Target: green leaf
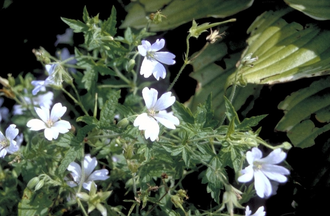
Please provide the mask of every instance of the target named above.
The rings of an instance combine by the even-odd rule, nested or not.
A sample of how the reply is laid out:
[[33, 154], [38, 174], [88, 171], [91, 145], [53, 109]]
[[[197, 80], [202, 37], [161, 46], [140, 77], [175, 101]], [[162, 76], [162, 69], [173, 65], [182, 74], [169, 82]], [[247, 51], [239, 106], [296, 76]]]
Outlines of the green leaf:
[[78, 20], [69, 19], [61, 17], [62, 21], [66, 23], [72, 30], [76, 33], [84, 32], [88, 30], [88, 26], [86, 25], [82, 22]]
[[[227, 55], [227, 47], [224, 42], [210, 45], [194, 60], [192, 64], [194, 71], [189, 75], [198, 82], [195, 94], [184, 104], [194, 112], [196, 111], [199, 104], [204, 103], [206, 98], [212, 93], [212, 108], [215, 110], [214, 115], [217, 119], [221, 119], [225, 113], [225, 102], [223, 97], [226, 93], [224, 87], [227, 79], [236, 69], [236, 64], [240, 57], [241, 53], [238, 52], [230, 55], [228, 59], [223, 59]], [[236, 110], [239, 110], [243, 105], [247, 103], [246, 108], [242, 113], [243, 114], [248, 112], [253, 106], [253, 100], [247, 101], [248, 97], [252, 99], [258, 97], [262, 86], [249, 84], [244, 87], [236, 87], [235, 96], [232, 103]], [[216, 62], [222, 60], [225, 62], [225, 69], [218, 65]], [[227, 94], [231, 92], [231, 88], [227, 89]]]
[[87, 23], [88, 23], [89, 19], [90, 19], [89, 14], [87, 10], [87, 8], [88, 7], [84, 6], [83, 13], [83, 17], [82, 17], [84, 22]]
[[76, 119], [77, 122], [83, 122], [89, 125], [96, 124], [98, 123], [98, 120], [95, 118], [91, 116], [81, 116]]
[[178, 118], [184, 122], [192, 124], [194, 124], [194, 119], [193, 115], [190, 110], [190, 109], [186, 107], [182, 104], [176, 101], [172, 107], [172, 108], [176, 114], [175, 114]]
[[74, 161], [78, 156], [79, 152], [74, 148], [70, 148], [65, 154], [64, 158], [63, 158], [59, 167], [58, 168], [58, 174], [62, 176], [63, 174], [66, 170], [70, 163]]
[[[304, 27], [296, 22], [287, 23], [282, 17], [290, 12], [291, 8], [277, 11], [269, 11], [264, 13], [257, 18], [249, 28], [247, 32], [251, 34], [248, 40], [248, 46], [242, 55], [241, 65], [243, 65], [238, 72], [238, 77], [242, 77], [246, 83], [263, 84], [272, 84], [292, 81], [306, 77], [326, 75], [330, 73], [330, 40], [328, 40], [330, 34], [330, 30], [322, 30], [315, 25], [308, 25]], [[227, 80], [226, 88], [235, 82], [235, 72]], [[253, 67], [245, 62], [252, 58], [259, 58], [253, 63]]]
[[84, 87], [89, 91], [95, 91], [96, 84], [98, 79], [98, 75], [97, 71], [91, 69], [87, 69], [87, 71], [86, 69], [83, 77], [82, 80], [83, 84], [84, 82]]
[[330, 18], [330, 2], [327, 0], [319, 0], [315, 1], [305, 0], [284, 0], [289, 6], [293, 8], [302, 12], [308, 16], [312, 17], [313, 19], [320, 20], [329, 20]]
[[252, 129], [250, 128], [256, 126], [257, 126], [261, 120], [267, 116], [267, 114], [264, 115], [256, 116], [255, 116], [248, 118], [244, 118], [244, 119], [237, 127], [237, 129], [244, 130]]
[[146, 17], [155, 12], [161, 9], [161, 13], [166, 16], [161, 23], [155, 24], [150, 24], [150, 31], [163, 31], [167, 30], [172, 29], [181, 25], [194, 19], [198, 19], [212, 16], [213, 17], [222, 18], [230, 16], [239, 12], [251, 6], [254, 0], [233, 0], [229, 1], [225, 0], [207, 0], [202, 3], [198, 0], [183, 1], [181, 0], [160, 0], [156, 1], [152, 0], [143, 0], [145, 1], [133, 2], [128, 5], [128, 13], [125, 19], [120, 28], [134, 27], [139, 29], [145, 27], [148, 21]]
[[106, 128], [110, 125], [113, 125], [113, 122], [115, 114], [116, 105], [118, 102], [119, 97], [120, 99], [120, 91], [112, 91], [110, 95], [109, 94], [109, 99], [106, 101], [102, 107], [100, 115], [99, 123], [100, 127], [105, 128]]
[[109, 18], [102, 24], [102, 30], [105, 31], [111, 35], [111, 36], [115, 36], [116, 34], [117, 29], [116, 28], [117, 21], [116, 20], [116, 10], [114, 6], [113, 6], [111, 10], [111, 14]]
[[[330, 76], [325, 79], [321, 79], [312, 83], [310, 86], [293, 93], [279, 104], [278, 108], [284, 110], [285, 115], [283, 117], [278, 123], [275, 129], [281, 131], [286, 131], [289, 138], [294, 146], [304, 148], [309, 147], [315, 144], [314, 139], [319, 135], [329, 130], [330, 128], [330, 80]], [[316, 126], [315, 123], [319, 124], [323, 124], [323, 126]], [[313, 116], [315, 116], [315, 119], [313, 123]]]

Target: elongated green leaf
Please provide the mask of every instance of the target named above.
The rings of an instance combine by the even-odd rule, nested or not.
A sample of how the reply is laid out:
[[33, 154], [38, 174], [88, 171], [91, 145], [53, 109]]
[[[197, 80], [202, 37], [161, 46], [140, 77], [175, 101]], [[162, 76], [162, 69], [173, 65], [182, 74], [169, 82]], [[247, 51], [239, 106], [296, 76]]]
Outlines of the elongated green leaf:
[[102, 30], [106, 31], [108, 33], [112, 36], [116, 36], [115, 35], [117, 31], [116, 26], [117, 21], [116, 20], [116, 15], [117, 13], [115, 7], [112, 7], [111, 14], [109, 18], [102, 24]]
[[58, 172], [60, 175], [63, 174], [71, 162], [73, 162], [77, 157], [79, 153], [79, 152], [75, 151], [77, 150], [73, 148], [70, 148], [66, 153], [63, 159], [62, 160], [60, 165], [58, 169]]
[[300, 11], [316, 20], [329, 20], [330, 18], [330, 1], [326, 0], [319, 0], [315, 1], [305, 0], [284, 0], [289, 6], [295, 9]]
[[[330, 130], [330, 124], [325, 124], [330, 122], [330, 76], [325, 79], [322, 79], [313, 83], [308, 87], [300, 90], [292, 94], [279, 104], [279, 109], [284, 110], [285, 115], [276, 126], [276, 130], [282, 131], [286, 131], [293, 145], [303, 148], [315, 145], [314, 140], [317, 136], [326, 131]], [[320, 127], [315, 125], [312, 116], [315, 116], [315, 120], [326, 125]]]
[[87, 25], [86, 25], [82, 22], [78, 20], [69, 19], [67, 18], [62, 18], [61, 16], [62, 21], [66, 23], [71, 29], [73, 29], [74, 32], [77, 33], [83, 32], [87, 30], [88, 29]]
[[[194, 71], [189, 75], [198, 81], [195, 95], [190, 98], [191, 99], [184, 104], [187, 106], [194, 112], [196, 111], [198, 105], [204, 102], [207, 97], [212, 93], [212, 107], [214, 110], [214, 116], [219, 119], [224, 115], [225, 109], [224, 94], [228, 96], [232, 89], [227, 89], [227, 95], [224, 88], [227, 77], [236, 70], [236, 64], [240, 57], [240, 53], [232, 54], [229, 59], [224, 58], [227, 53], [227, 46], [223, 43], [217, 43], [208, 46], [204, 51], [192, 64]], [[255, 98], [260, 94], [261, 86], [249, 84], [243, 88], [238, 86], [232, 104], [236, 110], [239, 110], [243, 104], [245, 104], [248, 97]], [[216, 62], [221, 60], [224, 60], [226, 69], [216, 64]], [[253, 100], [252, 99], [244, 112], [245, 114], [253, 105]]]
[[[330, 73], [330, 31], [321, 29], [314, 25], [309, 25], [304, 27], [299, 24], [294, 22], [288, 23], [280, 17], [290, 12], [292, 8], [284, 9], [275, 12], [269, 11], [259, 16], [249, 28], [247, 32], [251, 34], [249, 39], [247, 40], [249, 45], [242, 55], [242, 59], [241, 64], [246, 64], [251, 66], [245, 66], [238, 72], [238, 77], [242, 76], [245, 81], [249, 83], [260, 84], [272, 84], [291, 81], [306, 77], [326, 75]], [[235, 78], [234, 73], [228, 78], [226, 86], [233, 85]], [[248, 60], [249, 57], [259, 59], [253, 63], [253, 67], [249, 64]]]
[[148, 20], [145, 18], [152, 13], [161, 10], [161, 13], [166, 16], [161, 23], [157, 24], [150, 24], [150, 31], [162, 31], [172, 29], [192, 20], [211, 16], [221, 18], [227, 17], [237, 13], [251, 6], [254, 0], [205, 0], [202, 2], [199, 0], [171, 0], [173, 1], [165, 0], [160, 0], [156, 1], [152, 0], [141, 0], [139, 1], [130, 3], [127, 8], [128, 14], [120, 28], [125, 28], [129, 27], [140, 28], [146, 27]]

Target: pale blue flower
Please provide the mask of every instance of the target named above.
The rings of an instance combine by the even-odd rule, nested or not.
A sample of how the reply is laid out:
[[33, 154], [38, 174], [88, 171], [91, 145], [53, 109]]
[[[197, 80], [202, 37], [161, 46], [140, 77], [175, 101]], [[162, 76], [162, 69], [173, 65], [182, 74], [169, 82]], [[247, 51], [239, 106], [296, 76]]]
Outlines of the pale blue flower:
[[[50, 107], [52, 104], [54, 93], [52, 92], [48, 92], [44, 94], [40, 94], [32, 98], [32, 103], [35, 105], [40, 105], [48, 109], [50, 109]], [[28, 97], [24, 97], [24, 101], [26, 105], [14, 105], [13, 108], [13, 115], [22, 115], [23, 113], [31, 103], [31, 99]]]
[[51, 85], [55, 85], [56, 83], [53, 76], [55, 69], [57, 65], [58, 64], [47, 64], [45, 67], [47, 71], [49, 76], [43, 81], [31, 81], [31, 84], [35, 86], [36, 87], [32, 90], [32, 94], [35, 95], [41, 90], [42, 91], [44, 91], [47, 86]]
[[141, 55], [145, 57], [142, 62], [141, 68], [140, 70], [140, 74], [147, 78], [152, 74], [153, 74], [158, 81], [160, 77], [164, 79], [166, 76], [166, 70], [164, 66], [160, 63], [171, 65], [175, 64], [175, 55], [169, 52], [158, 52], [159, 50], [163, 48], [165, 44], [165, 40], [163, 39], [157, 39], [156, 42], [151, 45], [149, 41], [145, 40], [142, 40], [142, 45], [138, 45], [138, 50], [140, 54]]
[[[98, 180], [105, 180], [109, 178], [108, 173], [109, 173], [107, 169], [104, 169], [93, 171], [97, 165], [98, 161], [97, 163], [96, 157], [91, 158], [89, 154], [84, 156], [84, 165], [83, 163], [84, 168], [84, 173], [83, 180], [84, 180], [83, 184], [83, 188], [90, 191], [92, 182]], [[73, 181], [67, 181], [67, 184], [71, 187], [75, 187], [79, 185], [82, 178], [82, 169], [80, 165], [75, 162], [71, 162], [67, 169], [67, 170], [71, 172], [71, 175], [73, 179]], [[97, 186], [94, 182], [95, 187]]]
[[[65, 60], [76, 56], [72, 54], [71, 55], [69, 51], [66, 47], [64, 48], [59, 52], [60, 54], [60, 56], [57, 52], [56, 54], [58, 58], [59, 57], [61, 61], [65, 61]], [[66, 62], [66, 64], [75, 65], [77, 62], [78, 61], [74, 58]], [[68, 70], [74, 73], [76, 72], [76, 69], [74, 68], [68, 68]]]
[[281, 183], [287, 182], [287, 177], [285, 176], [290, 174], [289, 170], [279, 165], [274, 165], [283, 161], [286, 157], [286, 153], [279, 149], [273, 150], [269, 155], [262, 159], [262, 152], [257, 148], [255, 147], [251, 151], [246, 152], [246, 158], [249, 164], [250, 165], [241, 171], [242, 175], [238, 179], [239, 182], [250, 182], [254, 177], [254, 186], [256, 190], [257, 195], [261, 198], [268, 197], [272, 194], [272, 186], [269, 179]]
[[171, 92], [166, 92], [157, 100], [158, 95], [158, 91], [156, 89], [145, 87], [142, 91], [143, 98], [145, 102], [146, 106], [148, 110], [147, 113], [142, 113], [136, 118], [134, 122], [134, 126], [138, 126], [140, 130], [144, 130], [146, 139], [150, 138], [151, 141], [155, 141], [158, 137], [159, 131], [159, 127], [158, 122], [162, 124], [166, 127], [170, 129], [176, 129], [175, 125], [179, 125], [179, 119], [174, 116], [172, 112], [167, 112], [165, 109], [171, 106], [175, 101], [175, 97], [171, 96]]
[[19, 142], [18, 143], [14, 140], [17, 136], [19, 132], [19, 130], [17, 129], [15, 124], [11, 124], [6, 130], [5, 133], [5, 137], [1, 131], [0, 132], [0, 157], [3, 158], [5, 157], [7, 153], [11, 153], [11, 154], [19, 150], [20, 145], [22, 141], [22, 137], [18, 137]]
[[30, 130], [35, 131], [44, 130], [44, 134], [45, 138], [51, 141], [53, 139], [57, 139], [60, 132], [61, 133], [63, 134], [68, 132], [71, 128], [71, 124], [67, 121], [63, 120], [59, 120], [64, 114], [66, 112], [67, 108], [60, 103], [56, 103], [53, 107], [51, 111], [51, 112], [46, 108], [42, 106], [40, 107], [42, 108], [35, 108], [36, 113], [37, 113], [40, 118], [41, 119], [32, 119], [27, 122], [27, 127], [31, 128], [30, 129]]

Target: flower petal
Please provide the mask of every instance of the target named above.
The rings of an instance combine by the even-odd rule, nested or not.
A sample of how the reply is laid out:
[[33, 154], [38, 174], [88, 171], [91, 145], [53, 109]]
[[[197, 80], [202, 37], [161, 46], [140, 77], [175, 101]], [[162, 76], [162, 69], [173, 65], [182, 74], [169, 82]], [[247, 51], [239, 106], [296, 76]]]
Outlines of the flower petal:
[[250, 216], [251, 215], [251, 211], [248, 205], [247, 207], [246, 205], [245, 216]]
[[268, 179], [261, 171], [258, 170], [254, 172], [254, 186], [256, 190], [257, 195], [262, 198], [271, 196], [272, 191], [272, 187], [269, 180]]
[[18, 135], [19, 131], [16, 127], [16, 125], [14, 124], [12, 124], [8, 126], [8, 129], [7, 127], [5, 134], [6, 132], [6, 137], [11, 141]]
[[101, 180], [105, 180], [109, 178], [108, 173], [110, 172], [106, 169], [100, 169], [102, 170], [97, 170], [92, 173], [88, 178], [86, 181], [92, 181]]
[[261, 159], [262, 155], [262, 153], [258, 148], [254, 147], [253, 149], [252, 147], [252, 150], [247, 152], [246, 154], [246, 158], [249, 164], [253, 164], [254, 161], [257, 160]]
[[49, 109], [48, 109], [45, 107], [40, 107], [42, 108], [35, 107], [35, 110], [37, 114], [40, 118], [40, 119], [46, 123], [48, 122], [49, 118]]
[[150, 77], [153, 72], [156, 69], [154, 69], [158, 63], [156, 60], [150, 60], [146, 57], [145, 57], [142, 62], [140, 70], [140, 74], [145, 76], [143, 77], [147, 78]]
[[158, 137], [159, 133], [159, 126], [156, 120], [150, 117], [149, 116], [148, 122], [148, 126], [145, 130], [145, 139], [151, 138], [150, 139], [151, 141], [155, 141]]
[[141, 114], [135, 119], [133, 124], [134, 126], [138, 126], [139, 128], [139, 130], [146, 130], [148, 128], [149, 116], [148, 117], [147, 113], [143, 113]]
[[174, 103], [176, 99], [174, 96], [171, 96], [171, 92], [167, 92], [163, 94], [162, 95], [157, 101], [154, 106], [154, 108], [156, 111], [160, 111], [164, 110], [174, 104]]
[[252, 180], [254, 172], [253, 170], [253, 166], [251, 165], [247, 167], [241, 171], [242, 174], [239, 178], [238, 176], [238, 181], [241, 182], [248, 182]]
[[165, 40], [163, 39], [157, 39], [155, 43], [152, 44], [149, 50], [150, 51], [157, 51], [161, 49], [165, 46]]
[[146, 87], [142, 90], [142, 95], [146, 105], [147, 109], [150, 109], [154, 107], [157, 101], [158, 93], [159, 92], [155, 89]]
[[138, 45], [138, 51], [140, 55], [145, 56], [147, 55], [147, 50], [148, 52], [151, 46], [150, 42], [145, 40], [143, 40], [141, 41], [142, 45]]
[[[83, 184], [83, 188], [84, 188], [89, 191], [90, 191], [91, 187], [92, 181], [87, 181], [89, 182], [84, 182]], [[97, 186], [94, 182], [95, 187], [97, 187]]]
[[43, 120], [37, 119], [32, 119], [28, 121], [26, 126], [30, 128], [30, 130], [34, 131], [38, 131], [46, 128], [45, 122], [41, 121]]
[[87, 155], [85, 155], [84, 161], [85, 177], [88, 177], [90, 175], [97, 165], [97, 161], [95, 157], [91, 158], [89, 154]]
[[153, 71], [153, 74], [157, 81], [158, 79], [159, 81], [159, 77], [160, 78], [164, 79], [166, 76], [166, 70], [164, 66], [160, 63], [158, 61], [154, 61], [155, 63]]
[[169, 52], [157, 52], [154, 54], [154, 58], [158, 61], [164, 64], [170, 65], [174, 65], [176, 63], [175, 59], [174, 61], [175, 55]]
[[44, 131], [44, 134], [45, 138], [49, 140], [50, 141], [52, 141], [53, 138], [56, 139], [58, 138], [59, 132], [56, 127], [48, 128], [47, 126]]
[[279, 148], [274, 150], [269, 154], [269, 155], [264, 158], [260, 159], [259, 162], [262, 163], [273, 164], [277, 164], [281, 162], [286, 158], [286, 153]]
[[56, 122], [55, 122], [52, 128], [56, 127], [54, 128], [56, 128], [58, 132], [63, 134], [68, 132], [71, 128], [71, 124], [67, 121], [65, 120], [61, 120]]
[[67, 109], [67, 108], [60, 103], [55, 103], [51, 111], [51, 117], [50, 117], [52, 121], [52, 122], [56, 122], [57, 120], [63, 116]]
[[71, 175], [76, 183], [79, 183], [81, 178], [81, 169], [80, 165], [75, 162], [71, 162], [67, 168], [67, 170], [71, 172]]
[[173, 113], [168, 113], [165, 111], [161, 111], [155, 115], [154, 118], [156, 118], [158, 122], [159, 122], [165, 126], [166, 127], [171, 129], [175, 129], [176, 128], [175, 125], [179, 125], [179, 119], [172, 114]]
[[287, 177], [283, 176], [285, 175], [289, 175], [291, 173], [287, 169], [281, 166], [269, 164], [266, 164], [262, 166], [262, 172], [270, 179], [278, 182], [283, 183], [287, 181]]

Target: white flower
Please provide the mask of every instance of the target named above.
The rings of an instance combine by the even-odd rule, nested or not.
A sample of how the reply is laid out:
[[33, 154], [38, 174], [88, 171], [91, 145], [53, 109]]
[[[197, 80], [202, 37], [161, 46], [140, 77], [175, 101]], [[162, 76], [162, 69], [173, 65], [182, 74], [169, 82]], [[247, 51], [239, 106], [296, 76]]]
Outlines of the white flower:
[[251, 181], [254, 176], [254, 186], [256, 190], [257, 195], [262, 198], [269, 197], [272, 193], [272, 186], [269, 179], [281, 183], [287, 182], [287, 177], [285, 176], [290, 174], [289, 170], [281, 166], [275, 165], [283, 161], [286, 157], [286, 153], [279, 149], [274, 150], [266, 157], [262, 159], [262, 152], [258, 148], [254, 147], [251, 151], [246, 152], [246, 158], [249, 164], [250, 165], [240, 172], [244, 175], [241, 175], [238, 179], [239, 182], [247, 182]]
[[19, 147], [21, 143], [21, 137], [18, 137], [19, 141], [19, 143], [18, 145], [14, 139], [15, 139], [19, 132], [19, 130], [17, 129], [15, 124], [11, 124], [6, 130], [5, 133], [6, 136], [5, 137], [1, 131], [0, 132], [0, 157], [3, 158], [7, 153], [7, 152], [12, 154], [13, 153], [19, 150]]
[[54, 45], [55, 46], [56, 46], [60, 43], [63, 44], [67, 44], [72, 45], [73, 43], [73, 30], [69, 28], [67, 28], [64, 34], [60, 35], [56, 35], [57, 39]]
[[1, 123], [2, 119], [7, 120], [8, 118], [9, 109], [6, 107], [2, 107], [2, 105], [4, 101], [4, 99], [2, 98], [0, 98], [0, 108], [1, 106], [0, 111], [0, 121]]
[[169, 52], [156, 52], [163, 48], [165, 44], [165, 39], [160, 39], [162, 40], [157, 39], [155, 43], [151, 45], [150, 42], [146, 41], [147, 40], [142, 40], [142, 45], [138, 45], [138, 50], [141, 55], [145, 57], [143, 60], [140, 71], [140, 74], [147, 78], [152, 74], [153, 74], [156, 79], [159, 80], [159, 76], [160, 77], [164, 79], [166, 75], [166, 70], [164, 66], [160, 63], [171, 65], [175, 64], [175, 55]]
[[266, 212], [264, 210], [264, 206], [259, 207], [255, 213], [251, 215], [251, 211], [252, 212], [249, 207], [250, 206], [246, 206], [245, 216], [265, 216], [266, 214]]
[[157, 101], [158, 91], [154, 89], [145, 87], [142, 91], [142, 93], [146, 106], [148, 110], [148, 113], [142, 113], [136, 118], [134, 122], [134, 126], [139, 126], [139, 130], [144, 130], [146, 139], [150, 138], [151, 141], [155, 141], [158, 137], [159, 132], [159, 128], [158, 121], [166, 127], [172, 129], [176, 129], [175, 125], [179, 125], [179, 119], [170, 112], [168, 113], [165, 109], [172, 105], [175, 101], [175, 97], [171, 96], [171, 92], [164, 93]]
[[52, 84], [55, 84], [54, 77], [52, 76], [54, 73], [55, 69], [57, 65], [58, 64], [49, 64], [45, 66], [45, 67], [47, 71], [49, 76], [43, 81], [31, 81], [31, 84], [35, 86], [36, 87], [32, 90], [32, 94], [35, 95], [41, 90], [44, 91], [46, 86], [48, 86]]
[[[46, 108], [49, 109], [52, 104], [53, 96], [54, 96], [53, 92], [48, 92], [44, 94], [40, 94], [35, 97], [32, 98], [33, 105], [34, 104], [36, 104], [41, 105]], [[16, 115], [22, 115], [23, 113], [31, 103], [31, 99], [28, 97], [24, 97], [25, 104], [28, 106], [20, 105], [14, 105], [13, 108], [13, 114]]]
[[46, 138], [47, 139], [51, 141], [53, 139], [57, 139], [60, 132], [61, 133], [63, 134], [68, 132], [71, 127], [70, 123], [67, 121], [63, 120], [59, 120], [64, 114], [66, 112], [67, 108], [60, 103], [56, 103], [53, 107], [50, 113], [48, 109], [42, 106], [40, 107], [42, 108], [35, 108], [35, 110], [38, 115], [41, 119], [33, 119], [28, 121], [27, 123], [27, 127], [30, 127], [30, 130], [36, 131], [45, 129], [44, 130], [44, 134]]
[[[84, 160], [84, 175], [83, 177], [84, 181], [83, 186], [85, 189], [90, 191], [92, 181], [101, 180], [105, 180], [109, 178], [108, 174], [108, 170], [106, 169], [97, 170], [93, 172], [93, 171], [97, 165], [97, 161], [95, 157], [91, 158], [90, 155], [85, 155]], [[67, 169], [68, 170], [70, 171], [74, 181], [67, 181], [67, 183], [70, 187], [74, 187], [78, 185], [79, 185], [80, 182], [82, 177], [82, 170], [80, 165], [74, 162], [71, 162]], [[96, 184], [94, 183], [94, 184], [96, 188]]]

